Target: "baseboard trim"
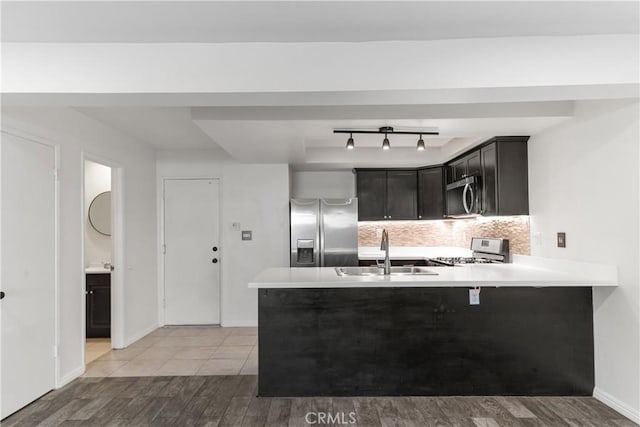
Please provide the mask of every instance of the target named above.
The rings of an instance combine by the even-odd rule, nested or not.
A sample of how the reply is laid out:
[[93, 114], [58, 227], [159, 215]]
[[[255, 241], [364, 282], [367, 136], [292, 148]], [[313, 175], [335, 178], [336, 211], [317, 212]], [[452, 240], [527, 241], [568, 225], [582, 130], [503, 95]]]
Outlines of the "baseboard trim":
[[602, 390], [595, 386], [593, 394], [593, 397], [608, 406], [620, 413], [634, 422], [640, 425], [640, 411], [630, 407], [629, 405], [621, 401], [610, 394]]
[[253, 321], [223, 321], [221, 324], [222, 327], [258, 327], [257, 322]]
[[127, 347], [145, 336], [152, 332], [160, 326], [156, 325], [152, 325], [132, 336], [127, 338], [125, 341], [125, 347]]
[[86, 367], [83, 365], [81, 365], [64, 375], [63, 377], [59, 378], [56, 385], [56, 389], [60, 388], [66, 385], [74, 380], [84, 374]]

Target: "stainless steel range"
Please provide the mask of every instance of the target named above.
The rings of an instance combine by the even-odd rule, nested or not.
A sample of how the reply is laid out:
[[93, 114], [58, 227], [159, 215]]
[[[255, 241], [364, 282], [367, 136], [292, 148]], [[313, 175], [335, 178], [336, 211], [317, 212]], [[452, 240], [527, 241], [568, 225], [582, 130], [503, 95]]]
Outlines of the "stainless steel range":
[[471, 245], [472, 257], [439, 257], [429, 260], [435, 263], [439, 263], [444, 266], [453, 266], [465, 264], [510, 263], [509, 246], [509, 239], [487, 238], [472, 238]]

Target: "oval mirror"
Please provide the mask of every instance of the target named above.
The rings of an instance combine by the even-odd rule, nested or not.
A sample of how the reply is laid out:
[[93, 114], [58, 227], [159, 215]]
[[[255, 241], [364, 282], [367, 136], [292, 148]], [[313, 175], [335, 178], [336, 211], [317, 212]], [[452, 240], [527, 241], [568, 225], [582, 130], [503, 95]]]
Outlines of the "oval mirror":
[[106, 236], [111, 236], [111, 191], [107, 191], [97, 195], [93, 200], [90, 205], [88, 213], [89, 221], [91, 225], [97, 232]]

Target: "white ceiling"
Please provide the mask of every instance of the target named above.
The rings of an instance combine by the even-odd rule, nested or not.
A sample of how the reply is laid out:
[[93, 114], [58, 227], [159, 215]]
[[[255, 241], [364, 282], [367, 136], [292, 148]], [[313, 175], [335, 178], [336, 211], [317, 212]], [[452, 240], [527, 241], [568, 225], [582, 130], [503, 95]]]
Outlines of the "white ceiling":
[[[153, 146], [160, 150], [209, 150], [220, 160], [232, 159], [246, 163], [287, 163], [298, 169], [347, 169], [358, 166], [417, 166], [440, 163], [476, 144], [496, 135], [532, 135], [569, 118], [572, 112], [572, 102], [536, 104], [538, 113], [529, 105], [523, 105], [519, 115], [517, 105], [509, 104], [512, 114], [497, 116], [488, 113], [481, 117], [467, 108], [448, 110], [448, 114], [433, 114], [438, 118], [424, 119], [395, 119], [391, 120], [339, 118], [340, 110], [333, 114], [333, 119], [318, 119], [287, 117], [287, 111], [264, 113], [254, 107], [243, 115], [234, 110], [238, 118], [221, 118], [230, 115], [223, 109], [192, 109], [184, 107], [84, 107], [76, 109], [84, 114]], [[384, 152], [380, 149], [383, 136], [379, 135], [354, 135], [356, 149], [345, 156], [346, 135], [333, 133], [333, 129], [376, 129], [382, 126], [392, 126], [397, 130], [435, 130], [440, 132], [440, 136], [423, 136], [428, 150], [419, 153], [415, 150], [417, 136], [390, 135], [392, 150]], [[349, 115], [357, 115], [357, 109], [348, 109]], [[487, 106], [479, 105], [487, 111], [492, 111]]]
[[[214, 158], [251, 163], [288, 163], [297, 169], [343, 169], [359, 166], [415, 166], [439, 163], [495, 135], [533, 135], [572, 117], [574, 99], [604, 99], [626, 94], [638, 86], [618, 88], [620, 82], [572, 79], [546, 87], [537, 80], [536, 66], [545, 71], [548, 63], [535, 63], [525, 70], [536, 75], [523, 78], [522, 87], [505, 84], [503, 76], [493, 85], [469, 84], [462, 76], [482, 75], [481, 63], [468, 61], [470, 54], [456, 56], [462, 66], [445, 72], [459, 77], [450, 86], [431, 88], [429, 79], [418, 73], [424, 81], [405, 90], [357, 90], [352, 85], [339, 90], [263, 90], [252, 93], [248, 90], [147, 93], [137, 89], [130, 93], [103, 91], [63, 91], [44, 94], [26, 92], [13, 95], [12, 101], [29, 105], [70, 105], [84, 114], [162, 150], [207, 150]], [[76, 2], [44, 1], [2, 1], [1, 32], [3, 42], [19, 42], [84, 43], [167, 43], [196, 42], [206, 43], [277, 42], [345, 42], [359, 53], [361, 45], [348, 42], [460, 39], [465, 38], [620, 34], [639, 34], [639, 2], [583, 1], [446, 1], [412, 2], [228, 1], [90, 1]], [[354, 135], [357, 149], [347, 152], [344, 148], [347, 136], [332, 134], [336, 128], [376, 129], [382, 126], [392, 126], [399, 130], [439, 130], [439, 137], [424, 137], [428, 149], [418, 154], [414, 137], [390, 136], [392, 151], [381, 151], [381, 135]], [[321, 62], [311, 71], [341, 79], [341, 65]], [[390, 73], [386, 81], [404, 82], [406, 66]], [[264, 70], [252, 70], [247, 78], [270, 77]], [[140, 63], [126, 79], [137, 83]], [[499, 70], [498, 76], [513, 74], [509, 64]], [[363, 60], [357, 55], [351, 56], [357, 66]], [[69, 69], [72, 76], [74, 63], [67, 61]], [[13, 94], [5, 94], [2, 99], [6, 103]], [[381, 53], [381, 60], [394, 57]], [[224, 78], [215, 80], [229, 86]], [[204, 81], [213, 80], [207, 72]]]
[[316, 1], [50, 1], [2, 1], [2, 41], [7, 42], [210, 42], [353, 42], [395, 40], [428, 40], [491, 37], [583, 35], [590, 34], [636, 34], [638, 30], [638, 1], [437, 1], [416, 2], [386, 1], [373, 2], [357, 1], [328, 2]]

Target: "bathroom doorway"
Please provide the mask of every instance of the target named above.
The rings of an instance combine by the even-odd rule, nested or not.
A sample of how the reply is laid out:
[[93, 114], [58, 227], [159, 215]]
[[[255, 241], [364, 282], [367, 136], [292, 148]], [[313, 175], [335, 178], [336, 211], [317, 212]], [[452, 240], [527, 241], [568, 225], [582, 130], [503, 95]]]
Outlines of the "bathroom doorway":
[[84, 200], [83, 219], [84, 224], [85, 318], [85, 364], [89, 364], [111, 350], [111, 307], [112, 303], [111, 294], [111, 275], [113, 270], [112, 209], [112, 168], [100, 163], [84, 159]]

